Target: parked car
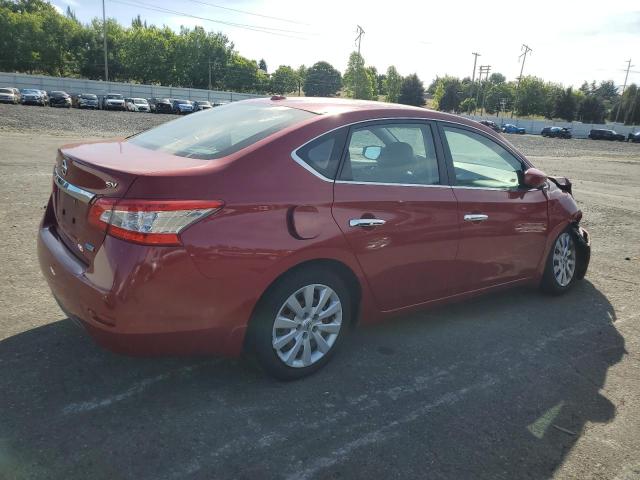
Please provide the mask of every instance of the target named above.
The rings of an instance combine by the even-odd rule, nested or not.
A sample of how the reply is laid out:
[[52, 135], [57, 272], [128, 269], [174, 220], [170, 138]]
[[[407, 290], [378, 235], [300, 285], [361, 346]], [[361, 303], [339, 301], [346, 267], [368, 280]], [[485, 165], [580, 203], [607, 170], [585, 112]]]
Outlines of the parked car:
[[99, 103], [97, 95], [93, 94], [83, 93], [77, 96], [77, 108], [82, 109], [99, 109]]
[[572, 134], [570, 129], [565, 127], [559, 127], [553, 126], [555, 127], [544, 127], [540, 134], [544, 137], [571, 139], [572, 138]]
[[5, 103], [16, 104], [20, 103], [20, 93], [16, 93], [16, 89], [7, 87], [2, 87], [4, 88], [0, 88], [0, 103]]
[[117, 110], [126, 111], [126, 107], [124, 97], [120, 94], [109, 93], [103, 97], [102, 108], [105, 110]]
[[640, 131], [637, 132], [628, 134], [628, 141], [634, 143], [640, 143]]
[[128, 98], [124, 100], [128, 111], [137, 112], [150, 112], [150, 108], [148, 103], [146, 99], [142, 98]]
[[526, 132], [525, 128], [521, 127], [517, 127], [516, 125], [510, 124], [504, 124], [502, 128], [502, 132], [512, 134], [525, 134]]
[[579, 224], [582, 214], [572, 196], [572, 185], [566, 178], [548, 177], [498, 134], [478, 127], [476, 122], [450, 114], [405, 106], [380, 107], [380, 103], [331, 99], [262, 99], [237, 102], [164, 124], [127, 139], [61, 146], [55, 163], [53, 190], [38, 233], [39, 266], [61, 308], [107, 349], [136, 354], [214, 354], [237, 356], [245, 349], [253, 352], [267, 371], [278, 378], [293, 379], [310, 374], [327, 363], [355, 324], [367, 324], [413, 309], [508, 286], [531, 284], [555, 294], [564, 293], [585, 275], [590, 257], [589, 235]]
[[179, 114], [188, 114], [193, 112], [193, 104], [191, 101], [182, 99], [174, 99], [172, 103], [173, 113]]
[[500, 127], [494, 122], [489, 120], [482, 120], [478, 123], [480, 123], [488, 127], [497, 132], [501, 132], [502, 131]]
[[193, 111], [199, 111], [206, 110], [212, 108], [211, 102], [207, 101], [195, 101], [193, 105]]
[[49, 95], [49, 105], [52, 107], [56, 107], [71, 108], [72, 104], [71, 96], [67, 93], [63, 91], [51, 91]]
[[43, 106], [47, 105], [47, 99], [41, 90], [33, 89], [23, 89], [20, 91], [21, 95], [21, 103], [25, 105], [31, 104]]
[[165, 98], [152, 98], [148, 100], [150, 108], [153, 113], [173, 113], [173, 107], [172, 103], [169, 99]]
[[588, 138], [595, 140], [625, 141], [626, 137], [622, 134], [619, 134], [613, 130], [605, 129], [591, 129]]

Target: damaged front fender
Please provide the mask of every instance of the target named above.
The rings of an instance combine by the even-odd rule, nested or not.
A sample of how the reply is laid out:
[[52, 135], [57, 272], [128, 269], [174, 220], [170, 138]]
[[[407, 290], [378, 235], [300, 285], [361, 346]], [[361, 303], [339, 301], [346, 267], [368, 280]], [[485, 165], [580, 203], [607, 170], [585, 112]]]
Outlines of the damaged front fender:
[[591, 253], [591, 241], [589, 233], [576, 222], [571, 224], [571, 230], [576, 247], [576, 264], [575, 279], [582, 279], [586, 274], [589, 265]]

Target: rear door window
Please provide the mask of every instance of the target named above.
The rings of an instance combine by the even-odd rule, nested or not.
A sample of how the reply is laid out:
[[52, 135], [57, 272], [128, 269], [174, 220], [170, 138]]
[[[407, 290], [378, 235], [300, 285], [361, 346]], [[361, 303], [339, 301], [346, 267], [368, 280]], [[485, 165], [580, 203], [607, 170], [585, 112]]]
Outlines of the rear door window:
[[299, 148], [294, 154], [297, 160], [302, 162], [310, 167], [316, 172], [329, 179], [334, 179], [337, 171], [347, 131], [346, 127], [324, 135]]

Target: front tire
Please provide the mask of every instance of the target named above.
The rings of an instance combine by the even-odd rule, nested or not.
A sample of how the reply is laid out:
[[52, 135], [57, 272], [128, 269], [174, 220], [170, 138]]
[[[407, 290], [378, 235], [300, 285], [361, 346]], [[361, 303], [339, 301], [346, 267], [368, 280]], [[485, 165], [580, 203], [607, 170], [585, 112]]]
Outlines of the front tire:
[[352, 320], [351, 295], [344, 281], [330, 270], [312, 267], [290, 273], [283, 278], [268, 291], [257, 307], [249, 329], [249, 338], [250, 346], [257, 357], [260, 364], [267, 373], [281, 380], [292, 380], [304, 377], [321, 369], [332, 357], [346, 336]]
[[564, 293], [569, 290], [576, 280], [577, 263], [578, 258], [575, 240], [569, 227], [563, 231], [556, 239], [548, 257], [541, 285], [542, 290], [553, 295], [559, 295]]

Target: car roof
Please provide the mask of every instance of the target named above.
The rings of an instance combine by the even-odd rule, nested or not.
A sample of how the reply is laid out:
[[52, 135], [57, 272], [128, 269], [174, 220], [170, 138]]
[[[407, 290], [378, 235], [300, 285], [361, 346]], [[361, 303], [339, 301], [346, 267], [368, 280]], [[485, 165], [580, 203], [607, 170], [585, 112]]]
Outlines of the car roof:
[[[267, 98], [248, 99], [241, 102], [264, 105], [276, 105], [303, 110], [322, 115], [334, 115], [347, 114], [351, 118], [360, 121], [369, 119], [396, 118], [417, 118], [431, 120], [441, 120], [470, 126], [477, 129], [480, 123], [454, 114], [431, 110], [426, 108], [391, 103], [371, 101], [336, 98], [310, 97], [271, 97], [275, 99]], [[483, 131], [492, 132], [488, 127], [482, 126]]]

